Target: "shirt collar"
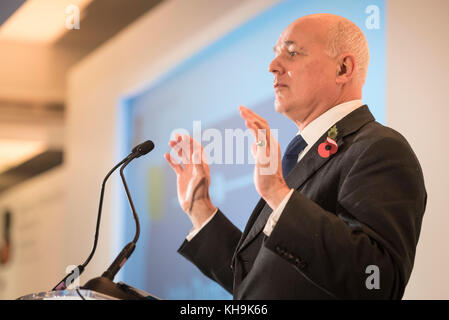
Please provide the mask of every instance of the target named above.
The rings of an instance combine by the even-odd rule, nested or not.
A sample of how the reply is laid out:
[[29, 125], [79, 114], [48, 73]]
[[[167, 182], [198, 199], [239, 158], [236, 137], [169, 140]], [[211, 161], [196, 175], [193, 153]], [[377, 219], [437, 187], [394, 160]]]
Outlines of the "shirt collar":
[[306, 141], [308, 146], [314, 145], [318, 139], [322, 136], [324, 132], [347, 115], [353, 111], [360, 107], [364, 104], [362, 100], [352, 100], [338, 105], [331, 108], [322, 114], [307, 125], [302, 131], [298, 131], [297, 134], [301, 134], [302, 138]]

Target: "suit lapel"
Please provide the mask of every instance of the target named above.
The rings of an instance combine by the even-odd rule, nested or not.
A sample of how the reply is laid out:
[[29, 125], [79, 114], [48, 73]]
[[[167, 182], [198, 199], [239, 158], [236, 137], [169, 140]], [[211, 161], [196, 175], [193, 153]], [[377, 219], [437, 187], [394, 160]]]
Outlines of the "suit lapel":
[[268, 219], [268, 218], [272, 212], [272, 210], [268, 204], [264, 201], [264, 205], [261, 211], [259, 210], [258, 214], [256, 214], [256, 218], [254, 223], [253, 223], [244, 240], [243, 240], [240, 248], [242, 249], [254, 239], [255, 239], [258, 234], [263, 230]]
[[[326, 163], [334, 157], [337, 153], [326, 158], [321, 157], [318, 152], [318, 146], [326, 140], [328, 132], [326, 131], [301, 160], [295, 166], [285, 180], [288, 186], [297, 190], [318, 170]], [[253, 212], [238, 245], [233, 260], [237, 253], [243, 249], [256, 238], [259, 233], [263, 230], [265, 225], [272, 210], [265, 201], [261, 198]], [[374, 120], [374, 118], [366, 105], [365, 105], [352, 112], [336, 124], [339, 133], [336, 142], [340, 151], [344, 143], [344, 137], [352, 133], [360, 128], [365, 124]]]
[[265, 199], [261, 198], [260, 199], [252, 213], [250, 217], [237, 246], [237, 250], [234, 253], [232, 260], [232, 265], [234, 265], [234, 261], [237, 253], [238, 253], [239, 249], [238, 248], [242, 248], [243, 241], [247, 239], [248, 237], [249, 232], [254, 224], [260, 213], [266, 205]]

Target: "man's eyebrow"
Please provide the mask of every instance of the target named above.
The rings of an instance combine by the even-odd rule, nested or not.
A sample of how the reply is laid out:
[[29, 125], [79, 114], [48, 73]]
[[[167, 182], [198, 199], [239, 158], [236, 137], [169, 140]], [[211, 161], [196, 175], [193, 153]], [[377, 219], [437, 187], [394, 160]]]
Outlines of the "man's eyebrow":
[[[282, 43], [286, 46], [288, 46], [293, 44], [297, 44], [293, 41], [291, 40], [287, 40]], [[277, 45], [273, 47], [273, 50], [275, 53], [278, 47]]]

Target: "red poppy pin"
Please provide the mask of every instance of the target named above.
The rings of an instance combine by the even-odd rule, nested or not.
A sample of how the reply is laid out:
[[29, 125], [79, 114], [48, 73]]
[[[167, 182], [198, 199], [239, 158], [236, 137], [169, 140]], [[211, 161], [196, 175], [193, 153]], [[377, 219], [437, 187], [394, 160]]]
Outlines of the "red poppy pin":
[[328, 158], [331, 155], [336, 153], [338, 149], [338, 146], [335, 140], [336, 140], [338, 134], [338, 130], [335, 124], [328, 132], [328, 137], [327, 137], [325, 142], [321, 143], [318, 147], [318, 152], [320, 156], [324, 158]]

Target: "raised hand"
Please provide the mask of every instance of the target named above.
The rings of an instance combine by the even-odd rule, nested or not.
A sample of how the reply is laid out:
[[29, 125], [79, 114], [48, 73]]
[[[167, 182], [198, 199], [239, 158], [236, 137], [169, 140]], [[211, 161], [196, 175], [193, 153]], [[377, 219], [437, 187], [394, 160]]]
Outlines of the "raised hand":
[[256, 141], [252, 146], [252, 154], [255, 160], [254, 181], [255, 187], [257, 191], [265, 200], [273, 210], [278, 207], [290, 190], [286, 183], [282, 174], [281, 155], [280, 147], [278, 142], [273, 135], [266, 120], [247, 108], [240, 106], [239, 110], [242, 117], [245, 121], [246, 126], [250, 129]]
[[194, 228], [198, 228], [216, 211], [216, 207], [212, 203], [209, 196], [210, 174], [209, 166], [206, 160], [202, 146], [188, 135], [183, 135], [175, 134], [175, 140], [170, 140], [169, 145], [179, 157], [182, 163], [178, 163], [168, 152], [164, 156], [176, 174], [177, 178], [177, 188], [178, 200], [182, 209], [188, 215], [192, 222]]

